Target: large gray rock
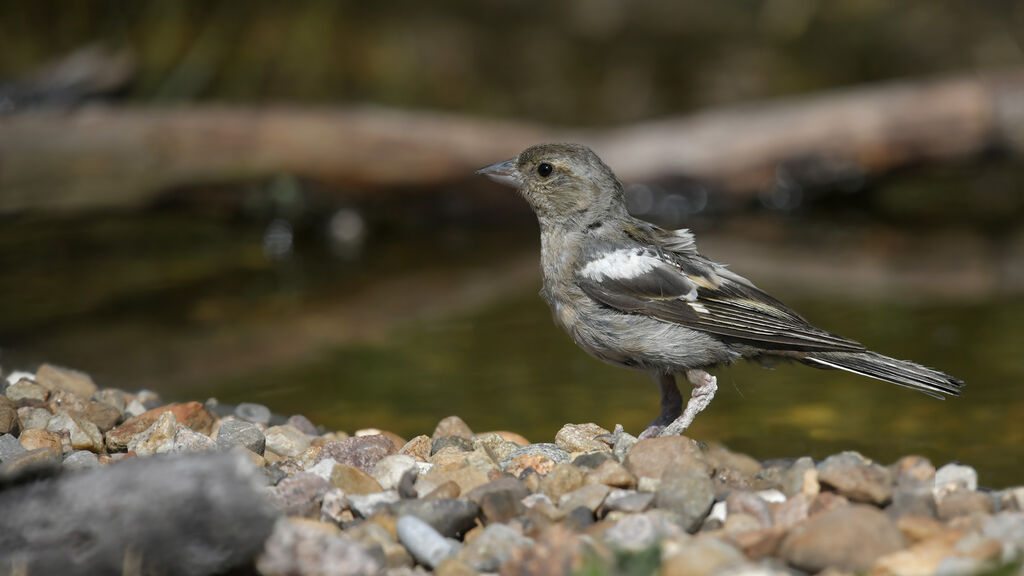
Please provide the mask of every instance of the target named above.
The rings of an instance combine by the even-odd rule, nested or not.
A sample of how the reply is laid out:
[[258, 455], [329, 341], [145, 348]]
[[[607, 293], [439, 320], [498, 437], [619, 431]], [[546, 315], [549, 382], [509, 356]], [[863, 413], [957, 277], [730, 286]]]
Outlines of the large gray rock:
[[813, 573], [832, 567], [847, 572], [866, 572], [878, 557], [904, 548], [904, 539], [899, 529], [884, 513], [873, 507], [864, 505], [849, 505], [818, 514], [796, 527], [786, 536], [781, 545], [780, 556], [796, 568]]
[[250, 464], [231, 454], [133, 459], [96, 469], [52, 477], [0, 491], [0, 508], [3, 512], [4, 529], [0, 531], [0, 566], [24, 565], [26, 574], [58, 574], [67, 575], [122, 574], [127, 554], [139, 562], [138, 574], [192, 575], [222, 573], [251, 562], [272, 530], [275, 514], [260, 493], [256, 472]]
[[233, 418], [224, 418], [221, 423], [216, 440], [218, 448], [226, 450], [236, 446], [241, 446], [255, 453], [263, 455], [265, 450], [266, 439], [259, 426], [249, 421]]
[[714, 504], [714, 485], [705, 467], [675, 464], [665, 470], [655, 496], [655, 506], [679, 514], [684, 528], [690, 532], [695, 532]]

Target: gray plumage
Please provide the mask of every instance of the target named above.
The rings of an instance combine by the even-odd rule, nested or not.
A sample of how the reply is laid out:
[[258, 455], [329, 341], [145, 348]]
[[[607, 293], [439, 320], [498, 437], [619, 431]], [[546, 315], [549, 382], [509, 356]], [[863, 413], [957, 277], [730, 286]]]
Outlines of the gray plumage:
[[[662, 391], [662, 413], [641, 436], [679, 434], [713, 398], [717, 382], [704, 369], [742, 359], [770, 356], [795, 360], [815, 367], [840, 369], [915, 389], [931, 396], [958, 395], [963, 382], [935, 370], [868, 351], [861, 344], [814, 327], [788, 307], [757, 288], [752, 282], [699, 254], [692, 234], [686, 229], [669, 231], [635, 218], [626, 211], [622, 186], [611, 170], [588, 147], [572, 144], [542, 144], [523, 151], [518, 157], [483, 168], [477, 172], [518, 188], [538, 216], [541, 232], [542, 295], [552, 309], [554, 320], [587, 352], [605, 362], [652, 372]], [[685, 410], [673, 376], [684, 372], [695, 388]]]

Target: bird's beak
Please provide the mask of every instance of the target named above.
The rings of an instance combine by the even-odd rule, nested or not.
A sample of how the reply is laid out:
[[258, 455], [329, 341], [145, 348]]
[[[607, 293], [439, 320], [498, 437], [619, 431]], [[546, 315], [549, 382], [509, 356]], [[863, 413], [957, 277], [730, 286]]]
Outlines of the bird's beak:
[[516, 167], [516, 158], [512, 158], [507, 160], [493, 164], [477, 170], [476, 174], [483, 175], [499, 183], [518, 188], [522, 187], [523, 183], [521, 179], [520, 174]]

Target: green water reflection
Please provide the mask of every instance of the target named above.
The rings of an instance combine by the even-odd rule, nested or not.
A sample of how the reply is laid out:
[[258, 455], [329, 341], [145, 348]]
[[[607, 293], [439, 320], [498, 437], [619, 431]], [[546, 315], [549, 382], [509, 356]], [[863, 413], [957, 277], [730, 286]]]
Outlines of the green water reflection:
[[[992, 302], [981, 305], [908, 306], [880, 302], [860, 303], [787, 299], [815, 323], [860, 340], [876, 350], [935, 366], [967, 380], [965, 397], [941, 402], [897, 387], [842, 373], [785, 365], [770, 370], [748, 363], [718, 370], [720, 390], [712, 407], [698, 418], [690, 433], [703, 441], [720, 441], [761, 458], [809, 455], [819, 457], [853, 448], [886, 463], [908, 453], [924, 454], [939, 463], [957, 459], [978, 467], [984, 485], [1001, 486], [1020, 481], [1024, 466], [1024, 429], [1017, 417], [1024, 409], [1024, 361], [1019, 327], [1024, 319], [1024, 303], [1017, 301]], [[402, 435], [429, 434], [439, 417], [459, 413], [475, 430], [508, 429], [521, 432], [533, 441], [551, 441], [561, 423], [594, 421], [608, 428], [619, 422], [636, 434], [658, 411], [658, 396], [646, 375], [604, 365], [581, 352], [551, 323], [546, 306], [532, 293], [446, 320], [410, 324], [381, 342], [325, 351], [316, 361], [228, 380], [212, 387], [222, 401], [260, 400], [283, 413], [300, 412], [330, 427], [351, 431], [363, 427], [384, 427]]]

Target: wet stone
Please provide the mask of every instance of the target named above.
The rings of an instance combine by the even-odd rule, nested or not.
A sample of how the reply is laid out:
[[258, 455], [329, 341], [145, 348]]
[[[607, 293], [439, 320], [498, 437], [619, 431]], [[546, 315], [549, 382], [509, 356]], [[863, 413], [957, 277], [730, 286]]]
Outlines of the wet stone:
[[396, 452], [393, 442], [383, 434], [354, 437], [325, 444], [316, 459], [317, 462], [327, 458], [331, 458], [342, 464], [353, 466], [369, 474], [381, 459]]
[[266, 425], [270, 423], [272, 415], [270, 409], [262, 404], [244, 402], [239, 404], [235, 407], [234, 414], [239, 419], [253, 423]]

